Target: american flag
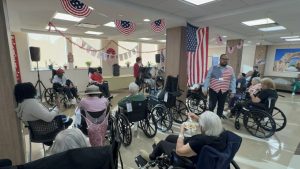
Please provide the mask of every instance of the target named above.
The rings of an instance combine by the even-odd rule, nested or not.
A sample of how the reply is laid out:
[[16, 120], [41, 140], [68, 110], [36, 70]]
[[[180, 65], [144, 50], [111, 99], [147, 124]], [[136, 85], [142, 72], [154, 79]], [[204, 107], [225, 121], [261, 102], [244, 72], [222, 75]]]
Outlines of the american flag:
[[190, 86], [194, 84], [198, 84], [204, 82], [207, 70], [208, 54], [208, 46], [209, 32], [209, 28], [207, 27], [203, 28], [199, 28], [188, 23], [187, 24], [187, 53], [188, 61], [187, 65], [188, 79], [188, 85]]
[[91, 13], [92, 9], [91, 9], [86, 5], [80, 1], [78, 0], [61, 0], [61, 3], [65, 11], [69, 13], [70, 14], [81, 17], [86, 17]]
[[151, 27], [154, 32], [160, 32], [164, 30], [165, 28], [165, 23], [164, 19], [159, 19], [157, 20], [156, 20], [152, 22], [151, 23]]
[[115, 20], [115, 24], [120, 33], [121, 33], [127, 36], [128, 35], [135, 31], [136, 27], [136, 24], [132, 22], [123, 20]]

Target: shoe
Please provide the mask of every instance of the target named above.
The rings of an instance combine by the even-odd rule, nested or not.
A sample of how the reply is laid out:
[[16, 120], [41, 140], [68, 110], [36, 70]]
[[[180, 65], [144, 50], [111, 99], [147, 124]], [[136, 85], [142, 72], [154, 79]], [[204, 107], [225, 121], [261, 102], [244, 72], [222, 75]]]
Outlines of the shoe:
[[295, 96], [295, 93], [293, 91], [292, 96]]
[[77, 103], [76, 99], [74, 98], [71, 100], [71, 104], [76, 105]]
[[142, 157], [147, 161], [150, 161], [149, 154], [148, 152], [143, 149], [140, 149], [139, 152]]

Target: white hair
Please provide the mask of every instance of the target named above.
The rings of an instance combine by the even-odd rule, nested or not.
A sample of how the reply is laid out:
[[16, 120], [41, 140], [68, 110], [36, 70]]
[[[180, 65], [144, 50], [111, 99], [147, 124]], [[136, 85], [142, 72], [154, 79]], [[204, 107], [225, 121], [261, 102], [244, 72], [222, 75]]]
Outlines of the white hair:
[[253, 82], [256, 84], [260, 83], [261, 80], [260, 77], [254, 77], [253, 79], [252, 77], [251, 85], [252, 83]]
[[78, 148], [89, 147], [90, 145], [85, 135], [77, 128], [74, 128], [70, 129], [66, 129], [58, 133], [52, 146], [50, 152], [51, 155], [54, 154], [66, 151], [72, 149]]
[[135, 82], [131, 82], [129, 85], [129, 91], [131, 94], [135, 94], [138, 93], [139, 89], [139, 87]]
[[208, 136], [215, 136], [217, 137], [222, 133], [223, 129], [221, 120], [218, 115], [210, 111], [206, 111], [200, 115], [199, 120], [199, 124], [202, 128], [202, 133]]

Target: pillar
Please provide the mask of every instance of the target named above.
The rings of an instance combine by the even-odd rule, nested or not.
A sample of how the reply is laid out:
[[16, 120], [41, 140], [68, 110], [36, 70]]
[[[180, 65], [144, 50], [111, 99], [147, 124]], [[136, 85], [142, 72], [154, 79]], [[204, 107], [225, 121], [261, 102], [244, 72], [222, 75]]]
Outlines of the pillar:
[[229, 58], [229, 60], [228, 64], [233, 67], [233, 68], [235, 72], [236, 76], [240, 73], [242, 60], [243, 44], [243, 40], [241, 39], [238, 39], [234, 40], [227, 40], [226, 49], [226, 53]]
[[261, 76], [263, 76], [264, 75], [266, 60], [267, 53], [268, 47], [267, 45], [258, 45], [260, 46], [256, 46], [254, 61], [254, 65], [257, 65]]
[[166, 76], [170, 75], [176, 77], [177, 75], [179, 76], [179, 80], [178, 84], [180, 89], [185, 91], [180, 99], [184, 100], [186, 95], [187, 85], [187, 66], [186, 45], [186, 28], [184, 27], [174, 27], [176, 28], [171, 28], [167, 29], [166, 52], [165, 68], [166, 72]]
[[[105, 60], [107, 61], [103, 60], [102, 61], [102, 67], [104, 76], [111, 76], [113, 75], [113, 71], [112, 66], [113, 64], [117, 64], [118, 63], [118, 59], [116, 58], [112, 60], [110, 59]], [[102, 40], [102, 47], [100, 48], [106, 47], [103, 52], [107, 53], [106, 52], [106, 50], [110, 48], [113, 48], [115, 51], [117, 56], [118, 52], [118, 48], [117, 44], [116, 44], [109, 40]]]
[[1, 97], [0, 106], [0, 159], [7, 158], [11, 159], [14, 164], [21, 164], [25, 162], [25, 157], [23, 139], [20, 120], [18, 119], [14, 110], [15, 104], [13, 94], [14, 86], [15, 82], [14, 78], [13, 69], [10, 50], [10, 32], [8, 20], [7, 7], [6, 0], [2, 0], [0, 3], [0, 35], [1, 39], [0, 46], [0, 64], [1, 62], [0, 71], [0, 78], [1, 76], [0, 85], [0, 99]]

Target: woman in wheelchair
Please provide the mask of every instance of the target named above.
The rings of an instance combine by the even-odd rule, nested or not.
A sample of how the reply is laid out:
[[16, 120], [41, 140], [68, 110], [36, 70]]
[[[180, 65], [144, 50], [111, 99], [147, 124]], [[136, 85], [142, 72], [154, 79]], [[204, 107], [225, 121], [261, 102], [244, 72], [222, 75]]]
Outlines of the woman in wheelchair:
[[98, 86], [100, 90], [103, 94], [105, 97], [109, 97], [110, 96], [109, 87], [107, 83], [105, 83], [102, 75], [102, 68], [100, 67], [96, 68], [98, 69], [90, 68], [89, 69], [89, 83], [94, 85]]
[[[55, 118], [62, 118], [64, 123], [65, 127], [66, 128], [71, 125], [73, 120], [69, 118], [64, 115], [59, 115], [59, 109], [56, 107], [50, 111], [41, 103], [36, 99], [35, 98], [37, 92], [35, 88], [32, 83], [28, 82], [26, 83], [20, 83], [15, 85], [14, 93], [16, 101], [18, 105], [16, 109], [17, 115], [25, 124], [29, 121], [31, 121], [42, 120], [46, 122], [50, 122]], [[47, 145], [52, 144], [52, 141], [51, 143], [45, 144]]]
[[208, 145], [220, 151], [225, 149], [227, 145], [226, 146], [227, 135], [222, 126], [221, 119], [214, 112], [207, 111], [198, 116], [193, 113], [189, 113], [189, 116], [194, 120], [199, 122], [201, 133], [195, 135], [191, 137], [184, 137], [184, 132], [188, 127], [184, 123], [181, 125], [180, 132], [178, 136], [173, 135], [169, 135], [166, 139], [161, 141], [156, 145], [154, 143], [153, 148], [154, 148], [152, 152], [149, 157], [144, 159], [150, 159], [150, 161], [154, 161], [158, 157], [164, 154], [170, 158], [172, 151], [176, 149], [176, 154], [180, 156], [187, 157], [196, 165], [198, 158], [199, 154], [198, 154], [205, 145]]
[[64, 69], [63, 71], [60, 67], [56, 72], [56, 76], [55, 74], [52, 80], [53, 85], [53, 89], [57, 92], [62, 93], [60, 92], [65, 92], [70, 102], [74, 104], [76, 103], [76, 99], [78, 98], [77, 91], [76, 87], [73, 84], [71, 80], [67, 79], [66, 78], [64, 75]]
[[139, 93], [139, 87], [135, 82], [131, 82], [129, 85], [129, 92], [130, 94], [119, 101], [118, 104], [119, 109], [121, 109], [121, 111], [125, 109], [126, 109], [126, 103], [131, 103], [133, 101], [144, 101], [146, 99], [143, 93]]

